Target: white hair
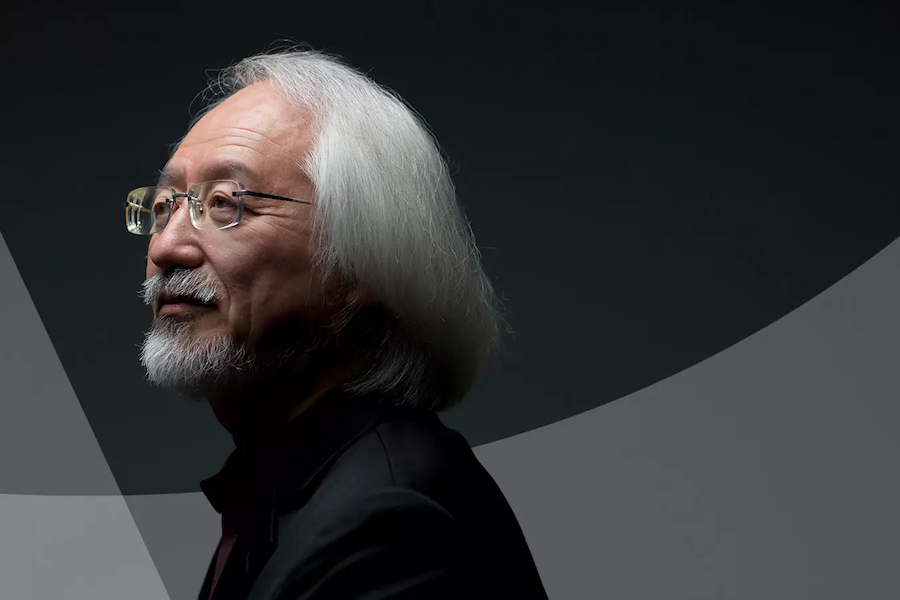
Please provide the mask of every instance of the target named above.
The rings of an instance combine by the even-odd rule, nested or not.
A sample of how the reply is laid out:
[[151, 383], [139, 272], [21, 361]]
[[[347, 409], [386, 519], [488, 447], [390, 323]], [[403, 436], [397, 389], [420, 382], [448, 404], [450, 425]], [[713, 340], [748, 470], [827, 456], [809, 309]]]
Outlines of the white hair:
[[308, 155], [296, 159], [315, 188], [313, 217], [314, 265], [324, 277], [338, 276], [351, 279], [379, 301], [387, 316], [374, 332], [370, 351], [374, 367], [348, 384], [350, 392], [383, 392], [403, 404], [443, 410], [463, 399], [497, 347], [501, 322], [496, 294], [481, 265], [481, 256], [470, 227], [457, 202], [454, 186], [439, 146], [422, 119], [402, 99], [336, 57], [311, 50], [290, 49], [246, 58], [219, 73], [210, 81], [208, 103], [197, 120], [229, 96], [252, 84], [269, 81], [294, 105], [311, 115], [315, 141]]

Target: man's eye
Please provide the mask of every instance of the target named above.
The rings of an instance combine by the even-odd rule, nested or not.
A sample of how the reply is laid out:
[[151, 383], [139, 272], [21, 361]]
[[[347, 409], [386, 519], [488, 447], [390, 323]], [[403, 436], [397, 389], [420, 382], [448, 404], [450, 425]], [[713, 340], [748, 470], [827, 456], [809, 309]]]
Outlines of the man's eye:
[[237, 221], [239, 206], [238, 202], [234, 199], [224, 194], [214, 194], [205, 204], [207, 207], [207, 215], [217, 227], [223, 227], [231, 224]]
[[233, 199], [222, 194], [217, 194], [210, 199], [210, 208], [220, 210], [234, 210], [237, 206], [237, 202]]

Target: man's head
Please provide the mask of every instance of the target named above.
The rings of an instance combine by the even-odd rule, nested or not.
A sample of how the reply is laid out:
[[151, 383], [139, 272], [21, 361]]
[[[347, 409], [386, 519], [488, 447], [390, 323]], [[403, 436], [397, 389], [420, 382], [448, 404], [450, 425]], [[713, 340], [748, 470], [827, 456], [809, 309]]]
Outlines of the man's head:
[[[175, 211], [163, 230], [150, 238], [145, 299], [154, 306], [154, 322], [141, 356], [151, 380], [205, 398], [239, 391], [245, 383], [281, 376], [313, 377], [353, 360], [360, 368], [344, 386], [351, 391], [385, 393], [402, 402], [441, 409], [463, 397], [495, 344], [498, 324], [493, 290], [480, 265], [478, 250], [458, 207], [446, 166], [432, 137], [407, 106], [367, 78], [329, 57], [308, 51], [250, 57], [224, 72], [215, 82], [221, 99], [211, 104], [181, 142], [164, 171], [162, 184], [181, 192], [201, 181], [233, 179], [246, 189], [310, 202], [305, 203], [244, 196], [244, 213], [236, 227], [199, 230], [192, 225], [186, 203]], [[160, 307], [160, 300], [176, 300], [181, 295], [197, 301]]]
[[[328, 285], [312, 272], [311, 204], [244, 196], [243, 214], [238, 227], [200, 231], [192, 225], [188, 210], [176, 210], [163, 230], [150, 239], [145, 297], [154, 308], [155, 325], [145, 343], [144, 360], [152, 379], [193, 395], [219, 395], [238, 384], [254, 371], [271, 367], [273, 359], [316, 344], [315, 326], [325, 327], [340, 309], [337, 285]], [[225, 179], [238, 181], [242, 187], [274, 195], [307, 199], [313, 197], [313, 187], [298, 163], [309, 154], [312, 140], [308, 117], [279, 94], [270, 82], [260, 82], [242, 89], [211, 110], [190, 129], [162, 173], [159, 184], [181, 190], [199, 182]], [[191, 297], [199, 303], [177, 302]], [[283, 335], [288, 327], [292, 336]]]

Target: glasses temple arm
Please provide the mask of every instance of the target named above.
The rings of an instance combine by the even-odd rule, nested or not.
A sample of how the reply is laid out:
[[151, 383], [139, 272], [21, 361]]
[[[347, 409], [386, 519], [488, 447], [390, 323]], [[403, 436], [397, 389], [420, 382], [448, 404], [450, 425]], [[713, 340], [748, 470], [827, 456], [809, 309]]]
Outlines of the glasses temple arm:
[[313, 204], [311, 201], [280, 196], [276, 195], [257, 192], [246, 190], [233, 191], [233, 195], [238, 196], [250, 196], [262, 198], [272, 199], [309, 204]]

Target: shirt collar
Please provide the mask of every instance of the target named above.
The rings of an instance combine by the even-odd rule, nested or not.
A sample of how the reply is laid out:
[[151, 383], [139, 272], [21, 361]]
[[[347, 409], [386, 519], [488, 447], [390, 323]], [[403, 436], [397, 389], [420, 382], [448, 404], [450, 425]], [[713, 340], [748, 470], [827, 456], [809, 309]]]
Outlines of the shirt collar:
[[400, 412], [382, 398], [373, 396], [355, 396], [335, 391], [320, 398], [298, 417], [264, 440], [235, 440], [236, 446], [219, 472], [200, 482], [201, 489], [214, 509], [233, 523], [239, 523], [246, 518], [275, 510], [281, 514], [303, 502], [309, 483], [325, 470], [334, 458], [362, 435], [377, 425], [387, 413]]

